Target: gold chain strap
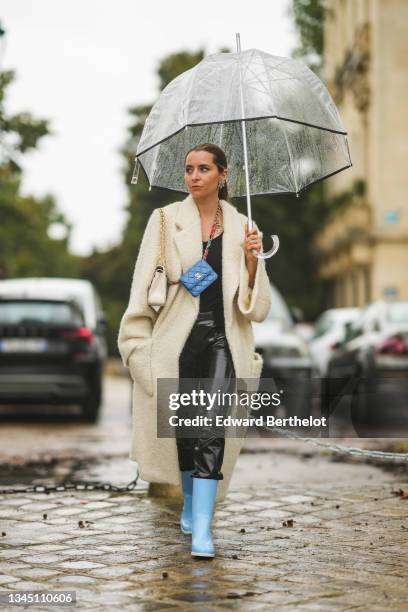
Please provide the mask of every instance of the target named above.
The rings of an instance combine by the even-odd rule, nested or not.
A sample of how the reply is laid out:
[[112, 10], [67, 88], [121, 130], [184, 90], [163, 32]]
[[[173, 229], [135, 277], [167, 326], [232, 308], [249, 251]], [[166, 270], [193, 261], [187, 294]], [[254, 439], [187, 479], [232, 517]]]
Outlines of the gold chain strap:
[[164, 269], [166, 269], [165, 248], [165, 216], [164, 211], [161, 207], [159, 210], [160, 214], [160, 247], [159, 252], [158, 265], [162, 265]]
[[[165, 214], [163, 208], [159, 208], [160, 216], [160, 241], [159, 256], [157, 265], [161, 265], [167, 277], [166, 267], [165, 248]], [[175, 281], [171, 281], [167, 278], [168, 285], [179, 284], [179, 280]]]
[[218, 201], [218, 207], [217, 209], [216, 222], [219, 231], [223, 230], [223, 213], [221, 204]]

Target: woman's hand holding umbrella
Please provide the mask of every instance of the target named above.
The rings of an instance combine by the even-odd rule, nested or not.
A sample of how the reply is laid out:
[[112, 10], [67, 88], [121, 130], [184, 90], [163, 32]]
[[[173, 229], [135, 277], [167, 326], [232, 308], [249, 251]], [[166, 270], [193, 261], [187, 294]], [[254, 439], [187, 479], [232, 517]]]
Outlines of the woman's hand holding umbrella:
[[258, 260], [257, 253], [262, 252], [263, 248], [262, 243], [262, 232], [260, 232], [255, 228], [248, 230], [248, 225], [246, 222], [245, 227], [245, 235], [244, 248], [246, 263], [249, 275], [249, 279], [248, 283], [250, 288], [253, 289]]

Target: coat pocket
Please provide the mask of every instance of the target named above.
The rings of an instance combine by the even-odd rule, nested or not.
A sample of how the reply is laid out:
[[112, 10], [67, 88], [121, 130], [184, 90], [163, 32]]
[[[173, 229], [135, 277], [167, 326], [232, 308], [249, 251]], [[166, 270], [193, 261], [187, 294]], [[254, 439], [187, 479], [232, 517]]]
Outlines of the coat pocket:
[[260, 353], [254, 352], [251, 367], [251, 378], [260, 378], [263, 366], [263, 359]]
[[131, 354], [128, 361], [130, 373], [133, 380], [140, 385], [147, 395], [153, 395], [152, 366], [151, 361], [152, 339], [150, 338], [138, 344]]

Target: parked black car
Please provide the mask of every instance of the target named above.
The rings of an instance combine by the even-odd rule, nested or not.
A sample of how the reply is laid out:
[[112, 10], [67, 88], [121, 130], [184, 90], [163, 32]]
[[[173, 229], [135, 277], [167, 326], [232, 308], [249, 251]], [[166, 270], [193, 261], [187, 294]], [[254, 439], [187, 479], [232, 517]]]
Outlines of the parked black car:
[[96, 334], [85, 324], [83, 313], [77, 302], [66, 300], [8, 297], [0, 297], [0, 403], [5, 404], [38, 404], [42, 403], [55, 404], [80, 403], [82, 410], [82, 419], [87, 422], [96, 422], [98, 415], [102, 390], [102, 376], [104, 353]]

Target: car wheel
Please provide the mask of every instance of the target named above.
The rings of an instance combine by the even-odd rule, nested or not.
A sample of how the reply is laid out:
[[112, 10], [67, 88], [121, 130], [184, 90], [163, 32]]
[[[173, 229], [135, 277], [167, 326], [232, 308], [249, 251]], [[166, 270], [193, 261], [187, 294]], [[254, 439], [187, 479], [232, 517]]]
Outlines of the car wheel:
[[81, 415], [81, 421], [85, 423], [97, 423], [99, 416], [99, 410], [100, 404], [93, 397], [89, 397], [84, 401], [82, 402], [81, 407], [82, 412]]
[[352, 397], [351, 410], [351, 418], [352, 422], [355, 427], [357, 432], [360, 437], [366, 437], [370, 434], [368, 428], [371, 423], [372, 414], [370, 410], [368, 389], [365, 380], [361, 378]]
[[90, 394], [81, 402], [81, 421], [88, 423], [97, 423], [99, 416], [99, 411], [102, 400], [102, 383], [101, 374], [99, 376], [93, 385], [92, 385]]

